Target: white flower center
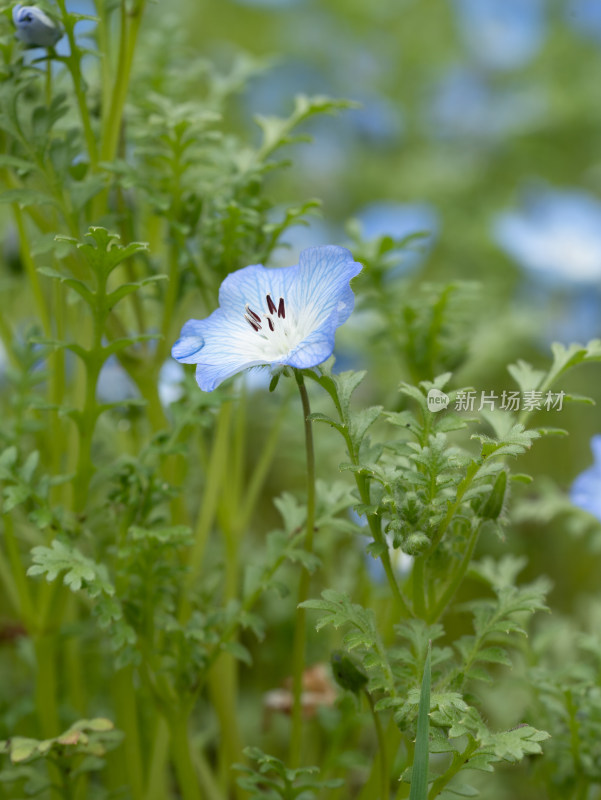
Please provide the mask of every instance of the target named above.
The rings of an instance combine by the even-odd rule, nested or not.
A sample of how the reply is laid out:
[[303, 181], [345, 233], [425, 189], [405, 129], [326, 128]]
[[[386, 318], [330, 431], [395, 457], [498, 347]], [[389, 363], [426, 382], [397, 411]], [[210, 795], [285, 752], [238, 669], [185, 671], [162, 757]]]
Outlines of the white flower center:
[[298, 321], [287, 311], [284, 298], [280, 296], [277, 306], [270, 294], [266, 294], [266, 301], [267, 311], [261, 309], [258, 311], [252, 310], [247, 302], [244, 317], [254, 332], [262, 354], [269, 361], [286, 355], [303, 340], [305, 336]]

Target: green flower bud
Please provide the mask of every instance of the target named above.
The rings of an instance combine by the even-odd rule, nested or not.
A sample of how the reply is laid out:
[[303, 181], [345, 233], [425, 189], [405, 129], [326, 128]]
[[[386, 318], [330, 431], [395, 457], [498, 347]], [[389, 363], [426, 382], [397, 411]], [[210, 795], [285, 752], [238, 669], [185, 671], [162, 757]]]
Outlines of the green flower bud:
[[414, 556], [419, 556], [430, 547], [430, 540], [427, 535], [422, 532], [418, 531], [408, 535], [403, 542], [403, 551], [408, 554]]
[[478, 515], [484, 519], [497, 519], [501, 513], [505, 497], [507, 484], [507, 473], [503, 469], [497, 477], [490, 494], [484, 503]]
[[334, 677], [337, 683], [344, 689], [357, 694], [367, 685], [368, 677], [347, 654], [341, 651], [334, 651], [331, 656], [331, 664]]

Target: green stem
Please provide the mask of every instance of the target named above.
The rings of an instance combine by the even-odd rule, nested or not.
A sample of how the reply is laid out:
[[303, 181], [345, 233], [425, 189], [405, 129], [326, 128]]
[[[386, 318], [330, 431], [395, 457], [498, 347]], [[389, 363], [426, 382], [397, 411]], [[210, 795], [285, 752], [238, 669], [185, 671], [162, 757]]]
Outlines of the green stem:
[[129, 14], [126, 8], [126, 0], [121, 0], [121, 34], [118, 61], [111, 96], [111, 100], [108, 112], [103, 121], [102, 143], [100, 156], [102, 161], [113, 161], [117, 150], [124, 108], [128, 91], [132, 65], [139, 29], [142, 19], [145, 4], [145, 0], [140, 0]]
[[[302, 679], [305, 666], [306, 650], [306, 611], [300, 605], [308, 599], [310, 580], [310, 574], [306, 568], [301, 571], [299, 584], [296, 623], [293, 646], [293, 702], [290, 747], [290, 765], [294, 768], [300, 764], [302, 736]], [[307, 553], [313, 553], [313, 545], [315, 518], [315, 458], [309, 400], [302, 372], [295, 370], [295, 375], [301, 398], [304, 421], [307, 475], [307, 511], [304, 548]]]
[[[382, 546], [382, 552], [380, 557], [390, 588], [397, 604], [400, 608], [404, 616], [409, 617], [414, 615], [398, 585], [392, 566], [386, 540], [381, 528], [381, 522], [377, 515], [367, 513], [367, 520], [374, 542]], [[356, 450], [349, 431], [349, 421], [343, 411], [336, 387], [331, 383], [324, 383], [312, 373], [307, 374], [317, 381], [328, 393], [333, 401], [342, 424], [340, 431], [345, 441], [349, 458], [354, 466], [359, 466], [359, 454]], [[354, 476], [361, 501], [366, 507], [371, 504], [370, 490], [367, 476], [359, 471], [355, 471]]]
[[142, 746], [138, 718], [137, 701], [133, 681], [133, 667], [127, 667], [116, 672], [113, 677], [113, 687], [117, 717], [116, 721], [117, 727], [123, 731], [125, 735], [122, 757], [124, 761], [128, 787], [132, 800], [141, 800], [144, 796], [144, 768], [142, 758]]
[[90, 115], [87, 105], [81, 69], [81, 53], [77, 45], [74, 30], [74, 25], [67, 12], [65, 0], [57, 0], [62, 16], [69, 44], [70, 55], [64, 60], [71, 75], [77, 104], [82, 123], [85, 141], [92, 166], [96, 165], [98, 159], [96, 139], [91, 123]]
[[428, 795], [428, 800], [433, 800], [439, 795], [452, 779], [461, 769], [468, 760], [472, 754], [478, 747], [478, 743], [470, 738], [470, 742], [462, 753], [454, 753], [451, 764], [444, 774], [437, 778], [433, 783]]
[[423, 619], [427, 617], [427, 613], [425, 599], [425, 566], [426, 556], [420, 556], [415, 559], [412, 572], [413, 590], [413, 599], [414, 613], [418, 618]]
[[379, 716], [376, 711], [373, 700], [369, 692], [365, 690], [365, 695], [367, 698], [374, 723], [378, 745], [379, 755], [380, 774], [381, 784], [381, 796], [382, 800], [388, 800], [390, 792], [389, 787], [388, 757], [387, 750], [387, 744], [386, 740]]
[[440, 618], [448, 606], [461, 584], [469, 567], [479, 536], [481, 528], [481, 524], [474, 526], [474, 528], [467, 546], [458, 568], [455, 571], [449, 584], [443, 593], [440, 599], [427, 616], [428, 623], [432, 624]]
[[171, 753], [182, 800], [203, 800], [196, 771], [192, 760], [188, 732], [188, 714], [180, 714], [175, 716], [170, 716], [168, 721], [171, 737]]
[[153, 744], [149, 760], [149, 768], [146, 785], [145, 800], [163, 800], [168, 796], [166, 784], [166, 770], [169, 748], [169, 730], [165, 718], [159, 714], [156, 724], [156, 728], [154, 733]]
[[472, 461], [469, 466], [463, 479], [458, 487], [456, 497], [452, 504], [450, 501], [446, 513], [435, 534], [430, 545], [427, 555], [431, 555], [437, 548], [452, 520], [455, 514], [461, 505], [464, 496], [471, 485], [481, 466], [478, 462]]
[[31, 626], [33, 625], [36, 618], [33, 607], [33, 604], [26, 577], [26, 572], [23, 565], [19, 548], [14, 532], [14, 527], [12, 518], [7, 514], [3, 515], [4, 529], [4, 537], [15, 589], [17, 594], [19, 610], [23, 621], [27, 630], [31, 632]]
[[241, 508], [236, 525], [239, 530], [244, 530], [250, 518], [270, 467], [279, 441], [279, 436], [283, 422], [287, 414], [288, 404], [287, 400], [281, 404], [279, 412], [275, 422], [271, 425], [259, 458], [253, 466], [252, 473], [249, 478], [247, 487], [240, 504]]
[[[231, 419], [231, 402], [227, 401], [220, 408], [207, 476], [207, 480], [200, 507], [194, 534], [194, 541], [188, 562], [189, 570], [186, 582], [187, 589], [193, 586], [199, 575], [209, 534], [215, 518], [219, 496], [222, 489], [224, 472], [226, 467], [229, 435]], [[179, 612], [185, 616], [187, 605]]]
[[34, 646], [36, 655], [37, 669], [35, 692], [36, 706], [41, 730], [43, 738], [51, 738], [57, 736], [60, 731], [60, 724], [57, 700], [57, 685], [56, 662], [57, 657], [56, 638], [54, 633], [42, 633], [35, 638]]
[[45, 298], [41, 287], [37, 270], [29, 249], [29, 242], [22, 214], [18, 204], [14, 203], [12, 206], [14, 217], [19, 239], [21, 259], [25, 269], [31, 288], [37, 312], [41, 322], [45, 336], [50, 337], [51, 333], [50, 317]]

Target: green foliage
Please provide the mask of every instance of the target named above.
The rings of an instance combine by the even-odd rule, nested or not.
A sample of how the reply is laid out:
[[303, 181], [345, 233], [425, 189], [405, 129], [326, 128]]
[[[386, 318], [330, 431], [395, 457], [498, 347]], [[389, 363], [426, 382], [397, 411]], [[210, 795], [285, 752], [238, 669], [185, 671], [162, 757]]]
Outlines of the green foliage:
[[106, 765], [105, 755], [120, 745], [123, 737], [120, 731], [115, 730], [112, 722], [107, 718], [80, 719], [57, 737], [41, 740], [16, 736], [9, 740], [0, 742], [0, 756], [7, 756], [11, 766], [4, 767], [0, 773], [0, 783], [4, 786], [21, 787], [27, 797], [38, 796], [47, 791], [52, 785], [47, 775], [39, 768], [42, 762], [54, 766], [61, 778], [61, 790], [69, 794], [85, 776], [101, 771]]
[[[548, 366], [539, 352], [543, 325], [533, 309], [514, 314], [519, 278], [491, 244], [489, 232], [528, 162], [530, 173], [564, 186], [577, 174], [596, 182], [591, 116], [574, 148], [566, 137], [579, 106], [595, 109], [596, 71], [568, 59], [563, 73], [579, 78], [559, 99], [541, 80], [553, 48], [542, 48], [532, 72], [493, 70], [475, 74], [495, 109], [494, 128], [510, 116], [517, 132], [478, 140], [469, 108], [459, 138], [442, 129], [424, 137], [443, 62], [465, 63], [465, 53], [449, 47], [451, 4], [325, 4], [317, 16], [307, 3], [278, 14], [226, 3], [197, 18], [197, 4], [152, 4], [144, 0], [102, 0], [91, 17], [68, 11], [65, 0], [41, 0], [36, 5], [57, 19], [67, 35], [58, 49], [29, 49], [15, 37], [10, 3], [0, 9], [0, 291], [0, 734], [0, 796], [104, 800], [115, 797], [299, 799], [505, 797], [589, 798], [601, 784], [601, 672], [598, 603], [578, 593], [598, 590], [599, 524], [567, 499], [578, 447], [538, 447], [538, 439], [561, 430], [541, 424], [547, 393], [560, 388], [563, 401], [593, 402], [575, 391], [599, 395], [590, 371], [601, 359], [601, 342], [554, 346]], [[369, 371], [334, 371], [332, 361], [302, 373], [311, 384], [317, 482], [300, 475], [302, 415], [288, 396], [290, 369], [273, 374], [268, 395], [250, 381], [200, 393], [191, 370], [168, 381], [170, 348], [184, 320], [212, 313], [224, 277], [251, 263], [279, 264], [286, 237], [320, 210], [314, 191], [324, 196], [332, 229], [371, 200], [426, 198], [444, 219], [444, 230], [365, 238], [357, 220], [346, 225], [353, 255], [364, 267], [353, 283], [357, 312], [336, 338], [339, 355], [369, 365]], [[300, 94], [282, 111], [250, 117], [236, 96], [267, 66], [250, 56], [230, 55], [228, 41], [242, 30], [254, 50], [294, 47], [323, 85], [338, 93], [368, 95], [361, 120], [356, 103]], [[406, 123], [402, 142], [373, 140], [369, 88], [383, 77], [400, 90]], [[518, 79], [563, 119], [541, 117], [547, 145], [541, 149], [510, 104]], [[508, 376], [536, 403], [518, 413], [480, 409], [467, 403], [472, 385], [503, 391]], [[550, 606], [563, 604], [572, 616], [540, 619], [552, 583], [538, 574], [559, 564]], [[333, 121], [316, 169], [309, 168], [304, 143]], [[552, 39], [564, 54], [574, 49], [564, 16]], [[565, 424], [584, 440], [587, 417], [566, 409]], [[536, 288], [550, 308], [564, 303], [539, 281]], [[377, 18], [377, 53], [365, 34]], [[412, 80], [400, 82], [390, 65], [401, 64]], [[275, 77], [285, 79], [288, 65], [275, 65]], [[431, 395], [449, 403], [430, 410]]]
[[247, 757], [257, 763], [259, 768], [255, 769], [241, 765], [236, 765], [236, 769], [243, 773], [238, 779], [239, 786], [249, 792], [251, 797], [256, 800], [311, 800], [317, 797], [319, 793], [327, 789], [335, 789], [343, 783], [338, 780], [332, 780], [326, 781], [318, 779], [319, 767], [304, 767], [297, 769], [288, 769], [281, 760], [266, 754], [256, 747], [248, 747], [244, 752]]

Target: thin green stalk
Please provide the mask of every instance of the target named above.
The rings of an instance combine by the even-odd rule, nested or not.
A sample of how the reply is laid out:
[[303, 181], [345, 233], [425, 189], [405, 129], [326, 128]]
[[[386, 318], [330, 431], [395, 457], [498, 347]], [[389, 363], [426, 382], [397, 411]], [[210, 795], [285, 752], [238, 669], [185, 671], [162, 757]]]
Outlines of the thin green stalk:
[[[246, 410], [246, 398], [244, 394], [238, 400], [233, 429], [233, 440], [228, 450], [230, 457], [226, 466], [227, 480], [223, 482], [219, 506], [218, 517], [225, 544], [225, 567], [224, 602], [225, 606], [237, 597], [239, 581], [239, 546], [243, 532], [237, 524], [239, 513], [244, 457]], [[233, 778], [232, 764], [243, 760], [241, 739], [238, 722], [238, 662], [231, 653], [222, 653], [209, 671], [209, 686], [212, 702], [219, 720], [220, 732], [219, 765], [220, 782], [224, 792], [233, 791], [237, 796], [240, 792], [238, 785], [229, 788]]]
[[413, 606], [415, 615], [422, 620], [427, 617], [427, 613], [425, 599], [425, 566], [426, 556], [420, 556], [415, 559], [412, 572], [413, 594]]
[[273, 424], [271, 425], [258, 460], [253, 464], [252, 473], [249, 478], [246, 490], [241, 500], [239, 516], [236, 525], [239, 530], [243, 530], [246, 526], [254, 509], [259, 494], [263, 486], [269, 469], [272, 463], [279, 440], [279, 436], [283, 422], [287, 415], [288, 403], [287, 398], [281, 405], [277, 416]]
[[12, 581], [17, 594], [19, 611], [23, 622], [29, 632], [36, 618], [34, 611], [33, 604], [18, 544], [15, 537], [13, 521], [9, 514], [3, 515], [4, 529], [4, 538], [12, 575]]
[[428, 800], [434, 800], [443, 790], [469, 759], [474, 751], [478, 748], [478, 743], [470, 737], [470, 741], [465, 749], [462, 753], [454, 753], [451, 764], [444, 774], [437, 778], [433, 783], [428, 794]]
[[132, 800], [142, 800], [144, 796], [144, 767], [142, 757], [142, 746], [138, 718], [137, 700], [133, 683], [133, 669], [129, 666], [115, 672], [112, 680], [115, 705], [117, 712], [116, 726], [124, 732], [125, 736], [122, 748], [128, 787]]
[[481, 528], [481, 524], [475, 526], [470, 537], [468, 544], [460, 563], [458, 567], [453, 574], [450, 582], [437, 603], [434, 608], [432, 608], [427, 616], [428, 623], [432, 624], [440, 618], [450, 603], [462, 583], [470, 564], [475, 548], [477, 544]]
[[[59, 407], [65, 400], [65, 353], [63, 348], [57, 348], [52, 357], [52, 366], [49, 382], [49, 395], [51, 404], [56, 407], [50, 412], [51, 416], [50, 432], [51, 436], [49, 444], [50, 456], [53, 474], [57, 475], [63, 471], [63, 451], [56, 443], [63, 441], [63, 422], [59, 415]], [[52, 293], [54, 316], [56, 327], [56, 337], [58, 341], [64, 341], [65, 333], [65, 309], [60, 281], [53, 281]], [[65, 486], [56, 486], [51, 496], [57, 500], [63, 497]]]
[[91, 125], [91, 120], [86, 100], [86, 96], [81, 69], [81, 56], [74, 33], [74, 23], [70, 20], [66, 5], [66, 0], [57, 0], [62, 15], [69, 44], [70, 55], [64, 60], [71, 75], [77, 104], [83, 128], [86, 145], [92, 166], [96, 165], [98, 158], [96, 138]]
[[54, 633], [43, 633], [35, 637], [34, 644], [37, 666], [35, 693], [36, 708], [40, 725], [40, 729], [44, 738], [51, 738], [59, 735], [60, 727], [59, 712], [57, 702], [57, 679], [56, 664], [57, 658], [56, 637]]
[[[157, 342], [156, 357], [157, 363], [162, 363], [166, 355], [170, 340], [170, 329], [173, 323], [175, 308], [179, 290], [179, 279], [180, 275], [179, 258], [179, 253], [183, 243], [177, 240], [172, 242], [169, 248], [169, 256], [168, 279], [167, 287], [163, 303], [163, 309], [161, 325], [161, 339]], [[172, 231], [172, 237], [177, 236]], [[177, 203], [177, 198], [172, 202]]]
[[[191, 550], [188, 564], [189, 570], [186, 582], [186, 589], [190, 588], [198, 578], [209, 534], [215, 518], [220, 493], [222, 489], [223, 477], [227, 462], [228, 443], [231, 420], [231, 402], [227, 401], [221, 406], [217, 422], [217, 427], [213, 443], [207, 480], [200, 507], [194, 534], [194, 543]], [[184, 591], [184, 603], [186, 593]]]
[[378, 745], [381, 788], [381, 796], [382, 800], [388, 800], [390, 792], [389, 790], [390, 782], [388, 763], [387, 743], [379, 716], [376, 711], [373, 700], [369, 692], [365, 690], [365, 695], [367, 698], [374, 724]]
[[101, 73], [102, 101], [102, 108], [107, 108], [110, 101], [110, 88], [111, 68], [109, 28], [110, 24], [110, 16], [107, 12], [106, 8], [107, 4], [106, 0], [100, 0], [96, 5], [96, 10], [98, 17], [97, 29], [98, 51], [104, 55], [100, 60]]
[[44, 295], [41, 286], [38, 273], [30, 251], [28, 238], [22, 214], [18, 204], [14, 203], [12, 208], [19, 239], [21, 259], [27, 275], [31, 288], [38, 315], [42, 325], [45, 336], [50, 337], [51, 331], [50, 316]]
[[113, 161], [117, 150], [124, 108], [128, 90], [137, 38], [144, 11], [145, 0], [140, 0], [132, 11], [128, 13], [125, 0], [121, 0], [121, 33], [118, 59], [108, 112], [103, 119], [102, 145], [100, 155], [102, 161]]
[[464, 496], [471, 485], [480, 468], [481, 465], [474, 461], [468, 467], [465, 477], [458, 486], [456, 500], [448, 505], [447, 511], [435, 534], [430, 545], [427, 555], [431, 555], [435, 551], [443, 537], [455, 514], [461, 505]]
[[[368, 525], [373, 538], [376, 543], [382, 546], [382, 553], [380, 557], [391, 591], [396, 602], [406, 617], [413, 616], [412, 610], [400, 589], [393, 570], [388, 549], [382, 529], [380, 520], [376, 514], [367, 514]], [[334, 387], [322, 383], [313, 376], [326, 390], [334, 403], [342, 425], [341, 432], [345, 441], [349, 458], [354, 466], [359, 466], [359, 455], [356, 451], [348, 429], [348, 420], [345, 418], [337, 391]], [[369, 485], [367, 476], [356, 470], [354, 476], [361, 500], [364, 505], [369, 506], [371, 502]]]
[[149, 759], [149, 768], [147, 776], [145, 791], [145, 800], [164, 800], [168, 795], [166, 784], [166, 779], [167, 765], [169, 750], [169, 730], [165, 718], [161, 715], [157, 715], [156, 728], [154, 732], [153, 744]]
[[182, 800], [203, 800], [198, 778], [192, 759], [188, 731], [188, 714], [180, 714], [169, 717], [168, 721], [171, 738], [171, 753], [180, 793]]
[[[290, 765], [294, 768], [300, 764], [302, 737], [302, 680], [305, 667], [306, 649], [306, 611], [300, 605], [308, 599], [310, 575], [307, 569], [303, 569], [300, 576], [296, 617], [296, 623], [293, 646], [293, 702], [290, 745]], [[300, 393], [304, 420], [307, 478], [307, 511], [304, 548], [310, 555], [313, 551], [313, 545], [315, 518], [315, 458], [309, 400], [302, 372], [295, 370], [295, 376]]]

